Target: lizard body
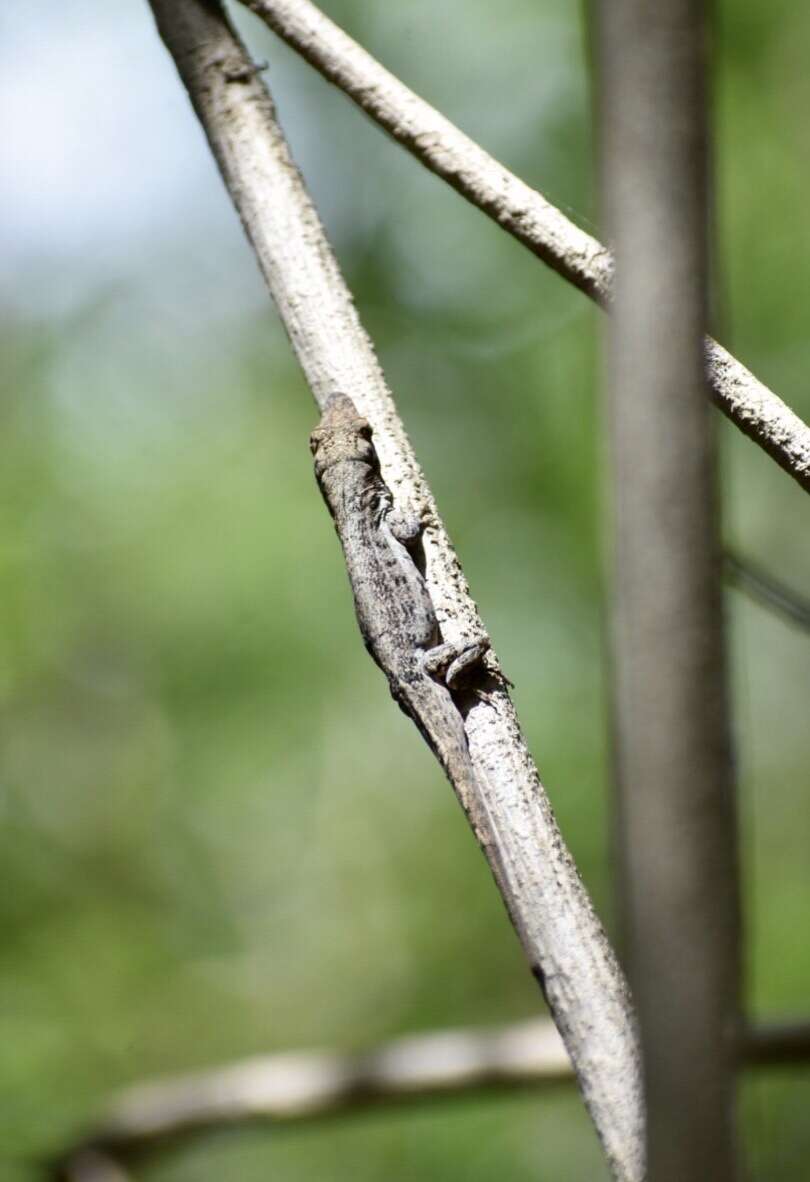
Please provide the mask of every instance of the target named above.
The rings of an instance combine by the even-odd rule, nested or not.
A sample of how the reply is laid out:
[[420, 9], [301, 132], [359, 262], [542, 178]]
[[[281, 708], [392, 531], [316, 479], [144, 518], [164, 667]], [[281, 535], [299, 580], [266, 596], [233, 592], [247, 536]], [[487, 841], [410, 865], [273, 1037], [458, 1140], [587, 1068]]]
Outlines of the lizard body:
[[478, 794], [462, 719], [449, 689], [461, 672], [478, 659], [487, 646], [486, 640], [460, 650], [442, 641], [435, 610], [424, 578], [411, 552], [420, 539], [420, 520], [398, 512], [381, 474], [370, 426], [345, 394], [332, 397], [310, 439], [318, 484], [332, 517], [342, 546], [353, 593], [357, 619], [366, 648], [387, 678], [392, 696], [406, 714], [411, 717], [438, 758], [467, 813], [474, 811]]

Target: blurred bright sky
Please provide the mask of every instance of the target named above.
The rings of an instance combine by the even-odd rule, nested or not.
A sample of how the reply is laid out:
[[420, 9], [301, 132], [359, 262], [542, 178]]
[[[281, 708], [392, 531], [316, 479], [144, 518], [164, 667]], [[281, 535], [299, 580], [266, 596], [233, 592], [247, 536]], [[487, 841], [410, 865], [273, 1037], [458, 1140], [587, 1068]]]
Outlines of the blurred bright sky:
[[[99, 285], [132, 284], [159, 268], [167, 300], [216, 286], [212, 301], [196, 300], [200, 310], [232, 303], [234, 281], [249, 304], [266, 300], [260, 284], [247, 277], [246, 251], [234, 251], [240, 231], [174, 69], [158, 39], [147, 3], [141, 2], [73, 0], [57, 5], [36, 1], [4, 7], [0, 20], [0, 107], [4, 113], [4, 132], [0, 144], [0, 174], [3, 178], [0, 241], [4, 262], [0, 293], [4, 305], [44, 316], [76, 307]], [[387, 63], [401, 51], [403, 74], [418, 89], [424, 84], [430, 97], [506, 157], [526, 148], [524, 126], [515, 109], [559, 113], [560, 104], [577, 100], [582, 81], [570, 65], [580, 50], [570, 20], [545, 13], [543, 69], [526, 68], [518, 93], [510, 81], [521, 72], [515, 53], [531, 68], [536, 45], [515, 33], [527, 15], [523, 5], [507, 6], [503, 22], [491, 22], [487, 4], [454, 0], [437, 13], [422, 2], [393, 7], [378, 22]], [[249, 15], [239, 8], [235, 14], [260, 59], [263, 45], [272, 45], [272, 81], [285, 129], [337, 246], [348, 235], [369, 235], [384, 216], [393, 174], [404, 173], [406, 200], [424, 190], [425, 177], [395, 149], [385, 154], [383, 189], [367, 148], [376, 131]], [[436, 69], [444, 54], [443, 40], [461, 7], [465, 12], [457, 72]], [[416, 263], [415, 285], [421, 293], [434, 284], [447, 294], [430, 242], [426, 248], [427, 271]], [[431, 26], [436, 36], [415, 55], [415, 40], [422, 28]], [[413, 237], [407, 224], [401, 226], [412, 266]], [[490, 97], [508, 84], [509, 103], [492, 102]], [[171, 258], [183, 257], [184, 276], [172, 273]], [[188, 275], [191, 253], [197, 253], [198, 276]], [[368, 184], [345, 180], [367, 171]], [[189, 243], [205, 243], [205, 252], [190, 252]], [[490, 85], [485, 90], [478, 81], [486, 68]], [[436, 203], [436, 184], [428, 181], [431, 203]], [[374, 49], [374, 37], [364, 28], [366, 42]], [[480, 36], [482, 23], [490, 26], [486, 39]], [[442, 228], [455, 238], [447, 218]]]
[[[190, 143], [184, 100], [170, 71], [158, 69], [154, 31], [144, 6], [116, 2], [100, 5], [89, 0], [74, 0], [63, 5], [7, 5], [0, 20], [0, 102], [5, 113], [0, 162], [4, 182], [2, 248], [8, 265], [4, 273], [5, 296], [28, 287], [25, 274], [57, 259], [51, 295], [60, 295], [67, 268], [97, 275], [121, 257], [131, 257], [134, 244], [152, 237], [177, 218], [178, 209], [209, 168], [200, 144]], [[194, 214], [203, 223], [216, 215], [210, 200], [194, 204]], [[36, 283], [38, 298], [47, 292], [47, 285]]]

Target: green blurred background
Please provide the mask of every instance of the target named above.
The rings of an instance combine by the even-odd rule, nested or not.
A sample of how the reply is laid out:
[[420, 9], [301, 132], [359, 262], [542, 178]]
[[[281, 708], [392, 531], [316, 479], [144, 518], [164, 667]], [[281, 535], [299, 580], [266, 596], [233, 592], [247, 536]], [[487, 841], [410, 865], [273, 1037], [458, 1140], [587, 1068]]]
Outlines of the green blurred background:
[[[0, 14], [0, 96], [4, 105], [0, 434], [0, 858], [0, 1097], [3, 1179], [33, 1180], [37, 1158], [65, 1145], [117, 1085], [274, 1049], [361, 1046], [400, 1032], [529, 1016], [541, 1005], [491, 882], [446, 783], [359, 644], [338, 547], [313, 481], [306, 439], [316, 414], [146, 4], [31, 1]], [[614, 926], [601, 615], [603, 484], [599, 397], [600, 315], [581, 297], [409, 158], [248, 15], [236, 14], [257, 58], [266, 59], [281, 117], [373, 338], [505, 668], [565, 836], [606, 924]], [[716, 69], [718, 336], [802, 415], [810, 417], [810, 236], [807, 229], [810, 8], [784, 1], [727, 0], [719, 6]], [[331, 0], [326, 10], [394, 71], [585, 227], [596, 231], [587, 42], [579, 5], [548, 0], [412, 0], [402, 5]], [[597, 1142], [574, 1089], [437, 1104], [288, 1129], [212, 1137], [154, 1160], [137, 1176], [155, 1182], [219, 1179], [605, 1179]], [[810, 640], [731, 593], [728, 602], [741, 801], [749, 1004], [758, 1016], [810, 1015], [808, 690]], [[799, 588], [810, 586], [806, 499], [784, 474], [727, 424], [720, 423], [726, 537]], [[742, 1119], [752, 1179], [807, 1178], [810, 1071], [761, 1072], [744, 1081]]]

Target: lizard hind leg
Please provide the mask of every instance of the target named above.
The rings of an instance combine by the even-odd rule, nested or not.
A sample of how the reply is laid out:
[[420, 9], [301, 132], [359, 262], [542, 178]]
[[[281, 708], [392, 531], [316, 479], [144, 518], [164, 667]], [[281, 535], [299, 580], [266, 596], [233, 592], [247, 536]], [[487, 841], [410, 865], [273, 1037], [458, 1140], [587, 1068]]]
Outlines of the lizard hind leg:
[[464, 673], [479, 662], [491, 645], [487, 637], [478, 640], [461, 646], [448, 642], [442, 643], [428, 650], [424, 656], [424, 669], [432, 677], [443, 680], [450, 689]]

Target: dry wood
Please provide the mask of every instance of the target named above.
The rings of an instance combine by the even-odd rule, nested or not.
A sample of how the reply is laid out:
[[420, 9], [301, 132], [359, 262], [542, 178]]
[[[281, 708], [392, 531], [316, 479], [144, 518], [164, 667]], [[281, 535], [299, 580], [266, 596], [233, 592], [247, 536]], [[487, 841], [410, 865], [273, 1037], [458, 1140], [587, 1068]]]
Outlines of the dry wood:
[[[68, 1182], [118, 1182], [124, 1177], [122, 1163], [144, 1150], [206, 1132], [260, 1123], [272, 1126], [309, 1121], [381, 1105], [404, 1104], [492, 1092], [538, 1090], [574, 1081], [574, 1072], [554, 1024], [543, 1018], [494, 1027], [433, 1031], [385, 1042], [364, 1052], [298, 1051], [256, 1056], [200, 1072], [132, 1085], [113, 1097], [81, 1143], [67, 1149], [56, 1171]], [[810, 1059], [810, 1024], [769, 1024], [749, 1030], [743, 1045], [743, 1061], [755, 1067], [806, 1062]]]
[[618, 259], [613, 315], [609, 324], [608, 409], [612, 458], [612, 677], [619, 823], [618, 830], [628, 969], [639, 1017], [645, 1080], [649, 1177], [657, 1182], [702, 1178], [725, 1182], [735, 1179], [734, 1098], [740, 970], [738, 878], [733, 774], [727, 700], [713, 423], [706, 398], [702, 338], [706, 304], [707, 250], [707, 169], [703, 3], [693, 0], [600, 0], [598, 7], [602, 173], [605, 211]]
[[[613, 259], [610, 250], [582, 230], [540, 194], [518, 178], [381, 65], [308, 0], [243, 0], [259, 17], [415, 157], [571, 283], [602, 305], [609, 303], [612, 289]], [[709, 386], [714, 402], [732, 422], [788, 472], [805, 490], [810, 491], [810, 427], [779, 398], [718, 343], [706, 337], [705, 352]]]
[[66, 1160], [94, 1161], [103, 1154], [124, 1159], [134, 1151], [196, 1132], [259, 1121], [286, 1123], [313, 1119], [371, 1105], [453, 1095], [488, 1088], [516, 1088], [572, 1081], [573, 1073], [567, 1053], [552, 1021], [539, 1019], [496, 1028], [445, 1030], [397, 1039], [356, 1054], [331, 1051], [300, 1051], [258, 1056], [204, 1072], [132, 1086], [114, 1098], [81, 1147], [71, 1150]]
[[[313, 395], [321, 408], [337, 390], [348, 395], [372, 424], [383, 476], [398, 503], [423, 518], [427, 582], [444, 638], [459, 647], [485, 633], [454, 552], [315, 211], [280, 130], [269, 93], [219, 7], [213, 0], [150, 0], [161, 35], [174, 58], [259, 261]], [[642, 1178], [643, 1118], [635, 1025], [624, 979], [558, 830], [493, 655], [489, 656], [487, 694], [472, 701], [464, 725], [481, 798], [476, 806], [490, 818], [492, 838], [484, 850], [510, 914], [575, 1066], [582, 1091], [616, 1177], [631, 1182]]]

